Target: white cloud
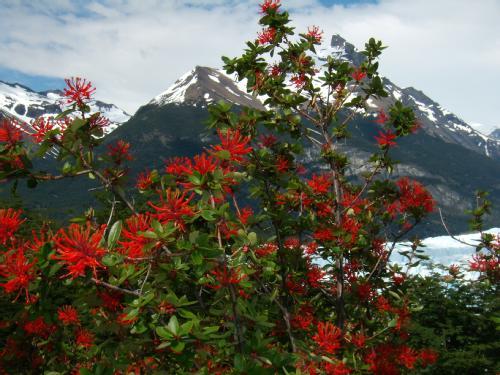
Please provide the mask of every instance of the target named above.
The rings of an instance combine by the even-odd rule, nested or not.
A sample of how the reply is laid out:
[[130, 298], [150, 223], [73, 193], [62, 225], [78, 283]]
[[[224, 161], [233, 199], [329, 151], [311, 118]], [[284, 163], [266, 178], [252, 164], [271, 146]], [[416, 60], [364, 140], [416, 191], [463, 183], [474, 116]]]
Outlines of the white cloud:
[[[17, 0], [3, 0], [0, 4], [2, 19], [0, 26], [0, 64], [26, 73], [65, 77], [73, 75], [86, 76], [94, 82], [101, 98], [115, 103], [132, 112], [169, 86], [177, 78], [195, 65], [221, 66], [220, 55], [236, 56], [243, 48], [246, 40], [255, 38], [258, 27], [257, 1], [239, 0], [169, 0], [113, 0], [99, 1], [41, 0], [36, 2]], [[400, 86], [415, 86], [464, 119], [484, 124], [498, 124], [500, 119], [495, 83], [500, 81], [500, 24], [496, 21], [500, 10], [500, 1], [484, 0], [472, 3], [467, 0], [415, 0], [411, 1], [383, 0], [376, 4], [324, 7], [316, 0], [289, 0], [282, 2], [293, 9], [292, 16], [299, 31], [312, 24], [319, 25], [325, 32], [326, 40], [332, 33], [339, 33], [360, 48], [371, 35], [382, 40], [389, 46], [381, 58], [381, 72]]]

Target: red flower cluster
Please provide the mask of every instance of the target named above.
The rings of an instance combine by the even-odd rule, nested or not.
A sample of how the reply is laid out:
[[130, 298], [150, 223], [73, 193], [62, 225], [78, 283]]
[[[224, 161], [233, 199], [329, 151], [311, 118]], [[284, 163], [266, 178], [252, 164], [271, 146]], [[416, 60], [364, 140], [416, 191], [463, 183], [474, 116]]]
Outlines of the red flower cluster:
[[332, 185], [332, 182], [330, 176], [323, 174], [319, 175], [313, 174], [312, 178], [307, 183], [312, 190], [315, 194], [327, 194], [329, 190]]
[[308, 28], [308, 31], [306, 35], [313, 43], [317, 43], [317, 44], [321, 43], [322, 36], [323, 32], [321, 31], [320, 30], [318, 26], [313, 26]]
[[92, 86], [91, 82], [79, 77], [73, 77], [65, 80], [67, 87], [63, 90], [63, 94], [67, 99], [67, 104], [75, 104], [80, 107], [84, 105], [86, 100], [90, 100], [95, 90]]
[[432, 212], [434, 209], [435, 203], [431, 195], [420, 183], [411, 180], [405, 177], [398, 180], [396, 183], [400, 191], [400, 196], [398, 200], [390, 204], [387, 209], [390, 214], [394, 216], [397, 212], [402, 213], [414, 210], [422, 210], [425, 212]]
[[15, 210], [11, 208], [6, 209], [0, 209], [0, 244], [5, 245], [11, 239], [14, 234], [19, 228], [21, 224], [26, 220], [20, 218], [23, 210]]
[[351, 75], [354, 80], [359, 83], [362, 79], [366, 77], [367, 74], [360, 69], [355, 69], [353, 73]]
[[92, 333], [89, 331], [84, 329], [80, 329], [77, 333], [75, 343], [76, 341], [77, 346], [80, 346], [84, 348], [89, 348], [93, 345], [94, 341], [94, 337]]
[[108, 154], [112, 159], [114, 163], [119, 165], [125, 161], [129, 161], [133, 159], [129, 152], [130, 147], [130, 143], [126, 142], [122, 140], [118, 140], [115, 145], [108, 145]]
[[230, 269], [226, 266], [221, 266], [215, 269], [210, 272], [215, 278], [217, 283], [214, 285], [209, 286], [216, 290], [217, 290], [223, 287], [226, 287], [232, 284], [233, 285], [239, 284], [242, 280], [246, 278], [246, 274], [240, 274], [240, 269]]
[[[141, 214], [139, 214], [126, 220], [126, 225], [122, 230], [121, 235], [124, 240], [118, 242], [122, 247], [119, 251], [131, 258], [140, 258], [145, 256], [144, 251], [145, 246], [151, 244], [151, 239], [149, 239], [140, 234], [140, 232], [144, 232], [150, 230], [151, 227], [150, 223], [151, 221], [149, 216]], [[158, 247], [161, 243], [157, 243], [152, 247], [154, 248]]]
[[419, 360], [424, 367], [433, 363], [437, 360], [437, 354], [431, 350], [425, 349], [419, 353], [406, 345], [398, 346], [387, 344], [381, 344], [375, 348], [366, 356], [365, 360], [370, 366], [370, 370], [377, 375], [400, 374], [398, 367], [398, 365], [403, 366], [408, 369], [414, 369], [416, 363]]
[[33, 336], [37, 336], [43, 339], [47, 339], [56, 329], [56, 326], [48, 324], [41, 316], [32, 321], [26, 322], [23, 326], [24, 331], [28, 334]]
[[137, 180], [136, 186], [138, 189], [143, 191], [148, 189], [153, 185], [153, 181], [151, 172], [147, 171], [143, 172], [141, 172], [138, 177]]
[[173, 222], [181, 230], [185, 230], [185, 217], [192, 217], [196, 214], [193, 209], [189, 204], [193, 198], [194, 194], [187, 196], [186, 192], [181, 193], [179, 190], [173, 191], [169, 188], [164, 195], [166, 196], [160, 195], [161, 204], [159, 206], [155, 205], [151, 202], [147, 203], [157, 211], [152, 216], [163, 224], [170, 222]]
[[104, 231], [104, 226], [94, 232], [88, 223], [86, 227], [75, 224], [71, 224], [67, 230], [61, 229], [54, 238], [54, 242], [57, 254], [53, 258], [61, 261], [66, 265], [68, 272], [67, 276], [74, 278], [85, 275], [87, 268], [91, 268], [95, 278], [96, 277], [97, 269], [105, 267], [99, 261], [106, 252], [101, 246], [101, 241]]
[[258, 33], [258, 38], [257, 40], [258, 44], [262, 45], [267, 44], [274, 42], [276, 35], [276, 29], [271, 27], [263, 29], [261, 32]]
[[0, 286], [3, 287], [6, 293], [18, 293], [16, 300], [24, 289], [27, 304], [31, 301], [29, 293], [29, 284], [35, 277], [36, 273], [35, 266], [37, 261], [35, 259], [30, 262], [25, 255], [25, 251], [27, 247], [26, 242], [11, 251], [4, 254], [3, 262], [0, 266], [0, 276], [4, 277], [7, 281]]
[[295, 75], [291, 78], [291, 82], [295, 85], [295, 87], [300, 89], [301, 88], [305, 85], [306, 81], [306, 77], [305, 73], [301, 73], [297, 75]]
[[41, 143], [44, 139], [47, 133], [55, 129], [55, 121], [53, 118], [49, 118], [39, 117], [31, 123], [32, 128], [36, 131], [30, 135], [34, 138], [35, 143]]
[[477, 253], [472, 256], [472, 260], [469, 261], [470, 269], [477, 272], [488, 272], [495, 271], [500, 272], [500, 262], [496, 259], [488, 256], [482, 253]]
[[77, 310], [73, 307], [69, 305], [67, 305], [60, 307], [57, 311], [58, 315], [58, 319], [60, 320], [63, 325], [70, 325], [75, 324], [75, 325], [79, 324], [79, 318]]
[[320, 348], [329, 354], [334, 354], [341, 346], [341, 342], [342, 334], [341, 330], [330, 322], [319, 322], [317, 326], [317, 332], [312, 338]]
[[265, 0], [261, 5], [260, 3], [261, 13], [264, 13], [262, 14], [268, 13], [271, 11], [272, 11], [276, 12], [279, 8], [281, 4], [280, 3], [281, 0]]
[[12, 120], [8, 119], [2, 119], [0, 123], [0, 142], [7, 143], [9, 147], [14, 145], [22, 139], [22, 135], [21, 131], [17, 128]]
[[231, 161], [237, 162], [241, 163], [244, 159], [244, 156], [252, 151], [252, 147], [248, 146], [248, 144], [250, 141], [250, 137], [246, 137], [241, 134], [239, 130], [226, 129], [225, 135], [221, 130], [217, 130], [221, 143], [220, 145], [213, 146], [211, 151], [215, 154], [221, 151], [225, 151], [229, 152]]
[[383, 132], [384, 131], [379, 131], [379, 135], [374, 137], [376, 140], [379, 146], [383, 148], [388, 148], [396, 145], [396, 142], [393, 141], [396, 139], [396, 135], [391, 131], [387, 131]]
[[278, 172], [283, 173], [287, 172], [290, 168], [290, 163], [288, 159], [284, 156], [283, 155], [279, 155], [276, 162], [276, 168]]

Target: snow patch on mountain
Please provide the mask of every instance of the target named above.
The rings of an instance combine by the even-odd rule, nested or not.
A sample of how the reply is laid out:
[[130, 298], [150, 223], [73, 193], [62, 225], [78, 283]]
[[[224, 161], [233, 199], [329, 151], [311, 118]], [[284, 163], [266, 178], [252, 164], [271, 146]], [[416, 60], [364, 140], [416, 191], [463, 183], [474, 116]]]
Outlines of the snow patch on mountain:
[[[36, 92], [20, 84], [12, 84], [0, 81], [0, 111], [4, 112], [7, 116], [14, 118], [24, 123], [20, 128], [27, 133], [33, 132], [30, 125], [32, 121], [41, 116], [46, 117], [55, 117], [67, 108], [67, 102], [61, 91], [54, 90], [52, 91]], [[113, 104], [109, 104], [96, 100], [91, 100], [89, 104], [91, 112], [100, 112], [102, 116], [107, 117], [110, 121], [110, 125], [105, 128], [105, 133], [109, 133], [128, 120], [131, 116]]]

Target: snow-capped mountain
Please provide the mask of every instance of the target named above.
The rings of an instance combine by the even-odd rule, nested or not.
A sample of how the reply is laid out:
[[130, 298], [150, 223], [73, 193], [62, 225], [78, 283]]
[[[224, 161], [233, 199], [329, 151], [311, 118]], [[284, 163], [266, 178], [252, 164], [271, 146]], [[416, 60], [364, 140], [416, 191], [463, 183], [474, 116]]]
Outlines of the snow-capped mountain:
[[[19, 120], [21, 129], [28, 133], [32, 132], [30, 124], [33, 120], [40, 116], [48, 117], [55, 116], [63, 111], [66, 107], [66, 102], [61, 91], [56, 90], [37, 92], [17, 83], [13, 84], [0, 81], [0, 116], [10, 117]], [[100, 112], [102, 115], [110, 120], [110, 125], [104, 129], [106, 133], [110, 133], [122, 124], [128, 120], [131, 116], [115, 105], [102, 102], [94, 99], [90, 104], [91, 112]]]
[[[387, 78], [383, 78], [383, 83], [390, 96], [382, 99], [370, 99], [365, 110], [370, 116], [376, 116], [378, 109], [386, 108], [398, 100], [414, 109], [417, 117], [424, 131], [431, 136], [440, 138], [446, 142], [457, 144], [496, 160], [500, 160], [500, 140], [490, 136], [483, 135], [457, 116], [444, 108], [420, 91], [412, 87], [401, 88]], [[223, 71], [207, 67], [198, 66], [186, 73], [164, 92], [155, 97], [149, 104], [160, 106], [171, 104], [185, 104], [203, 107], [215, 101], [222, 99], [235, 104], [259, 108], [263, 106], [260, 99], [246, 92], [246, 81], [237, 82], [234, 76], [228, 76]], [[355, 66], [359, 66], [364, 61], [364, 56], [354, 46], [338, 35], [333, 35], [330, 45], [320, 48], [318, 52], [318, 66], [323, 65], [328, 55], [339, 59], [344, 60]], [[318, 76], [322, 75], [321, 71]]]
[[171, 86], [165, 91], [156, 96], [149, 104], [161, 106], [169, 104], [187, 104], [204, 107], [219, 100], [223, 100], [240, 105], [258, 108], [263, 108], [262, 104], [257, 98], [246, 92], [246, 82], [238, 82], [232, 77], [227, 75], [219, 70], [207, 67], [196, 66], [196, 67], [182, 76]]
[[500, 141], [500, 128], [494, 130], [489, 134], [489, 138], [492, 138]]

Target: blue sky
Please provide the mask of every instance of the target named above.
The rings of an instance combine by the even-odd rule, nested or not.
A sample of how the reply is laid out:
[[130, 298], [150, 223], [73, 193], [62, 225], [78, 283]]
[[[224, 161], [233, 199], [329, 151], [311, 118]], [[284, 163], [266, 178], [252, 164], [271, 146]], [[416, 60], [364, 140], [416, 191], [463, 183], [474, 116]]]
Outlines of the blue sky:
[[[97, 87], [97, 95], [100, 99], [117, 104], [131, 113], [168, 87], [181, 75], [196, 65], [221, 67], [221, 55], [235, 56], [240, 53], [246, 40], [254, 39], [258, 31], [258, 1], [243, 0], [0, 0], [0, 80], [18, 82], [37, 90], [61, 87], [63, 77], [79, 75], [92, 80]], [[401, 87], [412, 86], [423, 91], [446, 108], [486, 132], [495, 127], [500, 127], [500, 113], [497, 90], [493, 82], [500, 82], [500, 0], [483, 0], [473, 3], [467, 0], [283, 0], [283, 8], [290, 9], [293, 21], [298, 30], [306, 30], [308, 26], [317, 25], [324, 31], [326, 41], [337, 32], [360, 49], [371, 36], [381, 39], [388, 47], [381, 59], [381, 72]]]

